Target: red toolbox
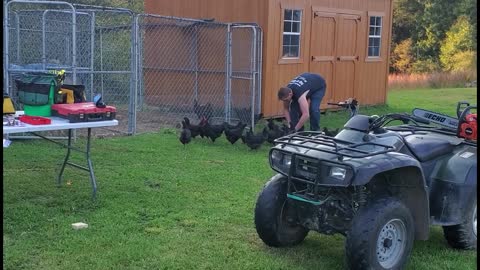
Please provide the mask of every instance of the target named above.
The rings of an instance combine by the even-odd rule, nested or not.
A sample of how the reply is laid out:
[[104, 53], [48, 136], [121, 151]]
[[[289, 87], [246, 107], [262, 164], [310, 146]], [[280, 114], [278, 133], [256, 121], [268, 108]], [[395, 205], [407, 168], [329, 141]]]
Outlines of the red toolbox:
[[93, 102], [87, 102], [83, 103], [63, 104], [53, 104], [51, 110], [52, 108], [52, 116], [56, 116], [67, 119], [72, 123], [79, 122], [87, 122], [100, 121], [111, 120], [115, 119], [116, 108], [112, 106], [107, 106], [103, 108], [96, 107]]

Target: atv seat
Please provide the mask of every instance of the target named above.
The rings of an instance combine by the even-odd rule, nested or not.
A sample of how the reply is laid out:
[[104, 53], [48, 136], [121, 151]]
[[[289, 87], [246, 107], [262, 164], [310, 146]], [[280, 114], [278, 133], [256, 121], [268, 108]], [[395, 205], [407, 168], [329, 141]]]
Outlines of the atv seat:
[[433, 159], [442, 155], [447, 154], [453, 151], [454, 147], [450, 142], [436, 137], [424, 136], [414, 134], [409, 136], [405, 137], [405, 141], [407, 146], [411, 151], [421, 162], [425, 162]]

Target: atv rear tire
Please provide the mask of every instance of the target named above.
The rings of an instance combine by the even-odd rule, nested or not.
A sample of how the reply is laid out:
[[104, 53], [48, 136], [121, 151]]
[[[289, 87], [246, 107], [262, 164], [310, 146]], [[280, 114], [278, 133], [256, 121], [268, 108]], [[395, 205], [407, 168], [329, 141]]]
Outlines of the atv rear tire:
[[350, 230], [347, 234], [345, 247], [347, 266], [351, 269], [402, 269], [407, 262], [413, 246], [414, 236], [414, 224], [412, 216], [408, 208], [400, 201], [394, 198], [382, 198], [371, 202], [359, 209], [352, 222], [352, 226]]
[[255, 224], [258, 235], [262, 239], [264, 243], [270, 246], [277, 247], [290, 246], [298, 244], [303, 241], [309, 230], [299, 225], [289, 223], [286, 219], [286, 213], [288, 208], [287, 191], [287, 179], [281, 175], [273, 176], [260, 193], [257, 200], [255, 210]]
[[476, 217], [477, 211], [477, 200], [475, 199], [470, 205], [468, 210], [466, 219], [464, 223], [456, 225], [450, 226], [443, 226], [444, 235], [449, 245], [454, 248], [459, 249], [464, 249], [468, 250], [477, 248], [477, 221]]

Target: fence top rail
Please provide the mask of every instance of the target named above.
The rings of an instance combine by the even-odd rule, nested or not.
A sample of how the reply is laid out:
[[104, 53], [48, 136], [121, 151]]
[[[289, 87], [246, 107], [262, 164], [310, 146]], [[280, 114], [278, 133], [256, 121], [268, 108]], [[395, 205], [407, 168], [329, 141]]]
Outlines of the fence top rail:
[[87, 10], [92, 11], [92, 12], [101, 10], [102, 11], [122, 12], [128, 13], [132, 15], [133, 17], [134, 13], [132, 10], [125, 8], [110, 7], [104, 6], [91, 5], [79, 4], [73, 4], [75, 7], [81, 10]]
[[[70, 9], [74, 11], [75, 9], [74, 5], [70, 3], [62, 1], [52, 1], [38, 0], [32, 1], [34, 0], [11, 0], [7, 2], [5, 6], [5, 10], [9, 10], [10, 6], [13, 4], [34, 4], [53, 5], [65, 5], [69, 7]], [[33, 10], [31, 11], [35, 11], [37, 10]]]
[[153, 18], [166, 19], [175, 20], [186, 21], [196, 23], [204, 23], [215, 24], [225, 26], [229, 25], [227, 24], [229, 23], [225, 23], [213, 21], [209, 19], [203, 19], [205, 20], [199, 19], [185, 18], [172, 16], [168, 16], [152, 14], [137, 14], [136, 16], [137, 22], [140, 18], [141, 17]]
[[[122, 13], [127, 13], [132, 17], [136, 14], [131, 10], [126, 8], [122, 8], [103, 6], [92, 5], [78, 4], [73, 4], [66, 2], [62, 1], [28, 0], [12, 0], [7, 2], [6, 6], [7, 11], [11, 4], [36, 4], [51, 5], [49, 6], [56, 5], [64, 5], [69, 6], [69, 9], [60, 9], [62, 8], [54, 9], [50, 9], [53, 11], [59, 11], [63, 10], [68, 12], [77, 13], [76, 9], [83, 12], [95, 12], [102, 11]], [[18, 9], [10, 12], [42, 12], [46, 9], [37, 9], [39, 10], [31, 9]]]

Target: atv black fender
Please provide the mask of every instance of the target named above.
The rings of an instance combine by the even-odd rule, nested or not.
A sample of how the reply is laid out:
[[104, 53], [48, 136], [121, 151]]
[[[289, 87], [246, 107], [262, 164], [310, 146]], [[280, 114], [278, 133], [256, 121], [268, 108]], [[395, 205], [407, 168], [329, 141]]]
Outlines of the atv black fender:
[[424, 240], [428, 239], [430, 222], [429, 211], [429, 202], [426, 181], [419, 161], [405, 154], [394, 152], [387, 153], [367, 158], [347, 161], [355, 168], [355, 176], [351, 183], [354, 186], [375, 186], [388, 192], [402, 200], [411, 212], [415, 222], [415, 239]]
[[350, 185], [359, 186], [367, 184], [375, 175], [397, 169], [407, 167], [413, 167], [418, 169], [420, 179], [417, 179], [421, 189], [426, 190], [426, 183], [420, 163], [416, 159], [404, 154], [396, 152], [387, 153], [365, 158], [361, 159], [353, 159], [345, 162], [352, 165], [355, 170], [355, 176]]
[[477, 196], [477, 159], [476, 148], [470, 147], [457, 152], [454, 155], [445, 157], [438, 161], [431, 175], [431, 184], [429, 197], [431, 206], [430, 213], [433, 218], [432, 223], [436, 225], [448, 226], [460, 224], [466, 221], [468, 210]]

